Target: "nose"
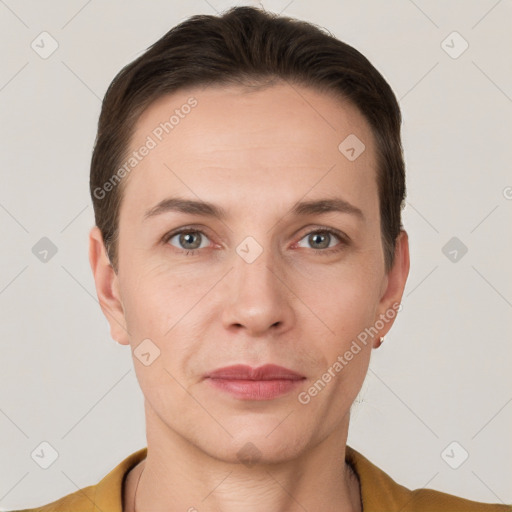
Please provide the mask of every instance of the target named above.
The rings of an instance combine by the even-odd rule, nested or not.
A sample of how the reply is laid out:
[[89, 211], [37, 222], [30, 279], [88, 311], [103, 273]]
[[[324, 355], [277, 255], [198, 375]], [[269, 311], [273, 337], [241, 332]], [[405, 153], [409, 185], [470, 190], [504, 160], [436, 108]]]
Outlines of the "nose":
[[266, 249], [253, 261], [247, 260], [235, 253], [234, 257], [233, 268], [228, 277], [228, 284], [223, 291], [227, 294], [224, 302], [225, 306], [223, 310], [222, 319], [225, 328], [229, 330], [245, 330], [248, 336], [259, 336], [283, 332], [291, 327], [294, 321], [294, 312], [292, 306], [293, 295], [290, 289], [285, 269], [280, 265], [276, 265], [270, 250]]

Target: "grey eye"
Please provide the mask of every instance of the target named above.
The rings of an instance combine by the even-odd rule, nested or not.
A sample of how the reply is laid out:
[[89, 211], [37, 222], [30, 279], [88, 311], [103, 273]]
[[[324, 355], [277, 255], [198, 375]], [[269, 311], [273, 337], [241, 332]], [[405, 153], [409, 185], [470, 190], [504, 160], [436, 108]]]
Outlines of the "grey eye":
[[[205, 247], [209, 244], [202, 245], [202, 240], [208, 240], [206, 236], [202, 233], [198, 231], [186, 231], [184, 232], [178, 233], [173, 236], [169, 238], [169, 242], [174, 246], [180, 249], [189, 250], [193, 250]], [[177, 238], [178, 245], [172, 243], [172, 240]]]
[[323, 249], [330, 248], [336, 245], [336, 239], [340, 240], [338, 236], [328, 231], [324, 230], [318, 230], [308, 234], [304, 237], [303, 237], [299, 243], [299, 246], [304, 247], [300, 244], [303, 240], [307, 240], [310, 248], [317, 249]]

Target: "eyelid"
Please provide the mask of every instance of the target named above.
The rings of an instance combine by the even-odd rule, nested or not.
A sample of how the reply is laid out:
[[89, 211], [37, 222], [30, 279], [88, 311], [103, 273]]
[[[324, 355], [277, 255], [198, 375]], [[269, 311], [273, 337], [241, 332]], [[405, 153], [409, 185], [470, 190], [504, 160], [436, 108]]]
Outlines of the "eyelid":
[[343, 242], [348, 243], [351, 241], [350, 237], [340, 230], [329, 226], [314, 225], [313, 227], [309, 226], [306, 227], [304, 233], [300, 238], [299, 241], [303, 239], [305, 236], [319, 232], [326, 232], [336, 236]]

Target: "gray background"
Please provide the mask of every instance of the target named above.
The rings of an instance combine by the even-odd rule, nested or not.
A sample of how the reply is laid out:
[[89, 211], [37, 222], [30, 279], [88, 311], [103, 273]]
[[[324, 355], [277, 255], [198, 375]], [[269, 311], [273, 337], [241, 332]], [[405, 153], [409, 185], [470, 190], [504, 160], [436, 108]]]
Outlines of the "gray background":
[[[408, 194], [403, 220], [410, 236], [411, 268], [400, 315], [382, 347], [373, 353], [368, 375], [353, 412], [348, 443], [408, 488], [428, 487], [480, 501], [512, 503], [512, 392], [511, 363], [512, 253], [511, 221], [512, 213], [511, 137], [512, 77], [510, 62], [512, 6], [511, 1], [334, 1], [263, 1], [264, 8], [317, 23], [364, 53], [390, 82], [403, 108]], [[130, 453], [146, 445], [142, 395], [133, 370], [130, 349], [111, 341], [107, 323], [98, 304], [87, 254], [87, 235], [94, 221], [88, 189], [89, 164], [101, 99], [114, 75], [178, 22], [193, 14], [221, 11], [235, 2], [207, 1], [48, 1], [0, 0], [2, 63], [0, 74], [1, 144], [0, 222], [2, 239], [0, 278], [1, 349], [0, 424], [0, 505], [3, 510], [40, 505], [97, 482]], [[30, 455], [44, 440], [54, 447], [59, 457], [48, 469], [42, 469]], [[58, 42], [58, 49], [45, 60], [31, 48], [45, 30]], [[31, 250], [42, 237], [50, 238], [58, 252], [44, 263]], [[454, 263], [441, 250], [453, 236], [469, 250]], [[463, 48], [463, 41], [450, 34], [456, 30], [470, 45], [457, 59], [452, 56]], [[459, 462], [464, 449], [470, 456], [457, 470], [446, 464]], [[454, 441], [458, 443], [448, 456], [441, 453]]]

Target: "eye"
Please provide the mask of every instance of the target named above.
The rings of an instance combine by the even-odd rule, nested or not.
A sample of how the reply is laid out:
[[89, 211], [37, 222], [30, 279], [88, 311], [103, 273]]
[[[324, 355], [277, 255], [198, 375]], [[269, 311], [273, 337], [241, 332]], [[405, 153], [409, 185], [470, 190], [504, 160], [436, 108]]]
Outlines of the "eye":
[[[311, 231], [304, 236], [296, 245], [303, 248], [304, 239], [316, 254], [329, 254], [337, 252], [343, 249], [349, 243], [349, 239], [342, 233], [330, 228], [323, 228]], [[185, 227], [167, 234], [162, 239], [163, 244], [169, 244], [176, 248], [180, 252], [188, 256], [198, 255], [200, 249], [208, 248], [209, 239], [202, 230]], [[336, 240], [339, 242], [337, 245]]]
[[[309, 244], [311, 248], [320, 253], [329, 253], [336, 252], [342, 249], [346, 242], [346, 241], [342, 235], [332, 229], [322, 228], [310, 232], [297, 243], [298, 247], [303, 247], [302, 242], [304, 239]], [[336, 244], [336, 239], [342, 243]]]
[[186, 251], [187, 255], [208, 246], [210, 244], [202, 242], [210, 241], [202, 231], [189, 229], [183, 229], [180, 231], [174, 232], [169, 234], [164, 237], [164, 242], [169, 243], [178, 249]]

